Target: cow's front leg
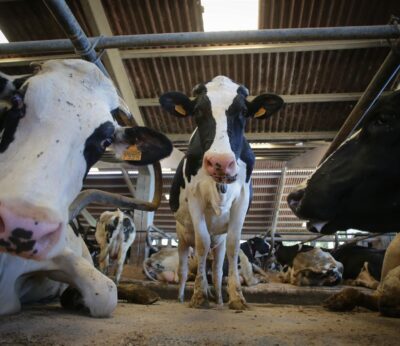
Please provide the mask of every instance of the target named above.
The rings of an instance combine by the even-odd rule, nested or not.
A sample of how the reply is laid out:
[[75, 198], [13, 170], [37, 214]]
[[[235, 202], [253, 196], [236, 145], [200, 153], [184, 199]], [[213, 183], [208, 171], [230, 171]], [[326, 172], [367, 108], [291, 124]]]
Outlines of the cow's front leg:
[[54, 280], [64, 282], [77, 289], [81, 294], [84, 306], [89, 309], [91, 316], [96, 317], [109, 317], [117, 305], [117, 288], [113, 281], [104, 275], [99, 271], [89, 262], [85, 259], [76, 255], [71, 250], [66, 250], [62, 255], [55, 258], [54, 261], [57, 269], [51, 272], [49, 277]]
[[197, 273], [194, 286], [194, 292], [190, 302], [190, 307], [199, 308], [209, 308], [208, 293], [208, 285], [206, 273], [206, 261], [210, 246], [210, 238], [203, 213], [201, 212], [202, 208], [198, 203], [193, 203], [190, 207], [190, 211], [192, 216], [195, 233], [195, 247], [197, 260], [198, 262]]
[[216, 302], [219, 306], [223, 306], [222, 291], [223, 264], [224, 260], [226, 251], [226, 236], [224, 235], [222, 240], [217, 246], [213, 248], [213, 260], [212, 267], [213, 283], [215, 291], [215, 298]]
[[240, 236], [246, 213], [248, 206], [248, 200], [249, 198], [247, 193], [248, 189], [244, 190], [243, 197], [233, 203], [231, 210], [231, 215], [228, 228], [227, 241], [227, 254], [229, 265], [228, 283], [229, 305], [229, 309], [240, 310], [248, 309], [245, 299], [242, 293], [238, 270], [238, 257], [240, 246]]
[[108, 275], [109, 265], [109, 251], [107, 243], [104, 247], [101, 247], [102, 249], [98, 257], [99, 261], [99, 267], [100, 271], [106, 275]]
[[184, 302], [184, 292], [187, 279], [188, 275], [188, 266], [189, 246], [186, 242], [184, 235], [185, 229], [181, 224], [177, 222], [176, 227], [179, 241], [178, 244], [179, 264], [178, 273], [179, 281], [179, 285], [178, 302]]
[[119, 253], [117, 261], [117, 265], [116, 270], [114, 282], [118, 285], [120, 280], [124, 265], [126, 257], [127, 251], [128, 250], [125, 246], [125, 245], [126, 244], [122, 245], [122, 248]]

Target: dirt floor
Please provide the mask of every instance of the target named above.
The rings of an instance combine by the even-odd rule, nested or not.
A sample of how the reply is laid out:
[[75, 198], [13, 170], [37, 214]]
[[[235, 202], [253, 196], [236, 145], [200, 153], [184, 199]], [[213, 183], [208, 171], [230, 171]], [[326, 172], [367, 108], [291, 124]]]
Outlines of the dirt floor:
[[231, 311], [225, 307], [221, 309], [198, 310], [190, 309], [188, 305], [169, 301], [161, 301], [153, 305], [148, 306], [120, 303], [111, 318], [103, 319], [96, 319], [66, 312], [57, 305], [33, 306], [26, 308], [19, 314], [0, 318], [0, 345], [97, 345], [250, 345], [398, 345], [400, 336], [400, 319], [381, 317], [377, 313], [364, 310], [348, 313], [337, 313], [329, 312], [318, 306], [250, 304], [252, 310], [240, 312]]

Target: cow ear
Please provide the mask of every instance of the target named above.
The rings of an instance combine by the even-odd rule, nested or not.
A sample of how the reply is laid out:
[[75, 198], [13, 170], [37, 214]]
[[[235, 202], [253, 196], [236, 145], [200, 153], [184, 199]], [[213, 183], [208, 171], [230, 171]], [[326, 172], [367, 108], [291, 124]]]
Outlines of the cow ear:
[[164, 94], [160, 97], [159, 101], [163, 109], [169, 112], [169, 113], [178, 117], [182, 117], [191, 116], [193, 112], [194, 103], [184, 94], [179, 92], [169, 92]]
[[116, 129], [113, 143], [111, 147], [114, 151], [117, 158], [133, 165], [146, 165], [154, 163], [170, 155], [173, 148], [172, 144], [166, 136], [147, 127], [122, 127]]
[[257, 96], [254, 100], [250, 102], [246, 102], [248, 110], [247, 115], [249, 117], [253, 117], [259, 119], [263, 119], [269, 117], [281, 109], [284, 103], [283, 99], [277, 95], [273, 94], [264, 94]]

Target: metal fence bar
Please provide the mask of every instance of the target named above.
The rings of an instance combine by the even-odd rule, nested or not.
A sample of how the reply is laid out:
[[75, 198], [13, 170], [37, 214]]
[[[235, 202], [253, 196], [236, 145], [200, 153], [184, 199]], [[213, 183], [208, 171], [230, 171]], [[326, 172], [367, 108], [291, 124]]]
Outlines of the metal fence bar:
[[[115, 48], [123, 48], [190, 45], [206, 44], [257, 43], [285, 42], [302, 41], [313, 41], [363, 39], [392, 39], [400, 37], [400, 29], [399, 25], [392, 24], [390, 25], [360, 26], [308, 28], [266, 29], [262, 30], [240, 31], [206, 32], [192, 32], [134, 35], [123, 35], [108, 37], [94, 37], [88, 39], [91, 44], [98, 42], [96, 47], [100, 49]], [[73, 46], [69, 40], [57, 39], [59, 40], [52, 40], [15, 42], [4, 44], [0, 44], [0, 54], [25, 54], [51, 52], [67, 52], [73, 50]], [[60, 1], [54, 0], [47, 0], [46, 3], [55, 3]]]
[[110, 77], [106, 69], [100, 59], [98, 59], [97, 54], [94, 48], [93, 42], [91, 42], [83, 31], [80, 25], [64, 0], [44, 0], [45, 4], [48, 8], [69, 39], [75, 49], [75, 52], [85, 60], [95, 63], [106, 76]]

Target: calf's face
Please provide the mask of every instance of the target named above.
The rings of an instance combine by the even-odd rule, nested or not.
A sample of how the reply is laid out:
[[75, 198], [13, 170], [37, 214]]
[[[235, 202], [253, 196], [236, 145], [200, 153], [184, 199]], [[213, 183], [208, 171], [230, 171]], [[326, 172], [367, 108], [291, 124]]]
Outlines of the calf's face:
[[145, 128], [119, 128], [111, 113], [119, 108], [119, 97], [111, 81], [93, 64], [80, 60], [56, 60], [43, 63], [38, 73], [29, 79], [23, 87], [24, 93], [25, 115], [11, 128], [7, 119], [10, 113], [4, 113], [0, 133], [0, 250], [25, 257], [37, 259], [50, 258], [60, 253], [65, 246], [66, 226], [68, 219], [68, 207], [82, 187], [82, 181], [89, 169], [100, 157], [109, 145], [113, 146], [117, 157], [136, 164], [147, 164], [169, 155], [172, 146], [165, 136]]
[[237, 165], [243, 146], [245, 122], [247, 118], [252, 117], [263, 119], [270, 116], [283, 106], [283, 101], [279, 96], [271, 94], [264, 94], [257, 97], [251, 102], [247, 101], [248, 92], [246, 88], [235, 83], [225, 76], [218, 76], [208, 83], [197, 85], [193, 91], [196, 99], [191, 100], [184, 94], [177, 92], [170, 92], [163, 94], [160, 98], [160, 103], [165, 110], [174, 115], [180, 117], [193, 116], [196, 124], [202, 153], [202, 165], [206, 172], [218, 183], [231, 183], [235, 181], [237, 176]]
[[300, 218], [308, 220], [309, 231], [330, 234], [342, 229], [355, 228], [378, 232], [399, 230], [400, 193], [400, 91], [396, 91], [380, 98], [367, 115], [360, 130], [344, 143], [318, 167], [314, 174], [304, 183], [288, 195], [288, 203], [293, 212]]

